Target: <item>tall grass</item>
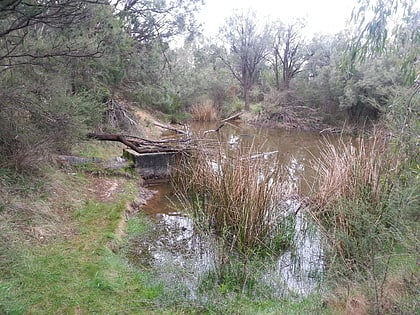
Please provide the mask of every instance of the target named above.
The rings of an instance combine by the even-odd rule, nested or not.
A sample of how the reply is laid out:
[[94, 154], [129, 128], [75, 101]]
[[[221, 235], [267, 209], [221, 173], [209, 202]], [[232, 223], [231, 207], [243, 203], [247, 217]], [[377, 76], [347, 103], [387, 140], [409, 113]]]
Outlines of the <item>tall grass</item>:
[[311, 213], [324, 231], [334, 249], [335, 253], [341, 257], [343, 262], [353, 267], [359, 263], [365, 264], [369, 257], [369, 253], [373, 248], [385, 243], [396, 223], [393, 213], [395, 209], [388, 207], [399, 162], [397, 158], [391, 154], [387, 147], [387, 139], [375, 131], [369, 139], [361, 137], [356, 140], [347, 140], [341, 139], [338, 145], [331, 144], [328, 140], [324, 141], [319, 158], [315, 159], [312, 166], [317, 172], [317, 187], [311, 200]]
[[[328, 141], [324, 142], [320, 157], [314, 160], [313, 166], [317, 171], [318, 182], [310, 203], [310, 212], [322, 230], [328, 242], [329, 256], [329, 277], [340, 286], [345, 286], [347, 294], [341, 299], [345, 304], [346, 313], [354, 313], [347, 307], [355, 305], [356, 312], [363, 313], [385, 314], [394, 310], [414, 309], [403, 300], [412, 296], [412, 285], [408, 279], [415, 277], [414, 267], [410, 267], [408, 261], [416, 261], [416, 240], [418, 236], [414, 230], [418, 224], [409, 223], [408, 214], [412, 202], [419, 199], [413, 197], [411, 191], [418, 191], [418, 186], [413, 190], [404, 184], [404, 157], [396, 155], [394, 149], [381, 132], [375, 130], [369, 138], [359, 138], [355, 140], [347, 140], [341, 139], [339, 145], [334, 145]], [[400, 289], [400, 294], [396, 296], [391, 284], [397, 280], [405, 283]], [[397, 273], [402, 270], [407, 270], [402, 277]], [[337, 290], [335, 296], [344, 296]], [[359, 305], [355, 300], [364, 302]]]
[[278, 233], [279, 221], [283, 217], [279, 208], [279, 201], [281, 197], [281, 184], [284, 179], [284, 173], [279, 163], [274, 163], [252, 155], [252, 149], [239, 148], [234, 150], [224, 148], [221, 143], [219, 149], [211, 150], [200, 148], [195, 152], [193, 157], [185, 159], [174, 176], [174, 183], [180, 199], [187, 208], [191, 210], [196, 218], [225, 239], [233, 247], [243, 250], [264, 245]]
[[313, 200], [318, 208], [317, 213], [342, 198], [353, 200], [358, 199], [363, 192], [369, 193], [372, 204], [379, 202], [382, 195], [390, 190], [392, 177], [396, 172], [399, 161], [391, 156], [387, 150], [387, 140], [376, 132], [369, 140], [362, 137], [355, 140], [351, 139], [347, 141], [341, 138], [337, 146], [325, 139], [320, 152], [320, 157], [312, 163], [313, 168], [317, 171], [318, 185], [315, 196]]
[[202, 101], [197, 103], [191, 106], [190, 110], [193, 120], [206, 122], [207, 121], [213, 121], [217, 120], [219, 115], [217, 109], [214, 104], [211, 100], [204, 100]]

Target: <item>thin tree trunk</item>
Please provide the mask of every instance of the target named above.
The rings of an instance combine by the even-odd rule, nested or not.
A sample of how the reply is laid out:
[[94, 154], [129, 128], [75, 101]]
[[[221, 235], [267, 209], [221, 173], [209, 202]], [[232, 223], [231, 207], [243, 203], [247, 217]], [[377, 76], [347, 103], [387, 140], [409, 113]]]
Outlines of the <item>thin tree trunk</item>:
[[244, 87], [244, 100], [245, 104], [244, 107], [245, 111], [249, 111], [250, 109], [250, 101], [249, 97], [250, 87], [246, 85]]
[[276, 87], [277, 91], [280, 91], [280, 86], [279, 69], [278, 55], [278, 52], [276, 52], [275, 55], [275, 65], [274, 70], [275, 68], [275, 73]]

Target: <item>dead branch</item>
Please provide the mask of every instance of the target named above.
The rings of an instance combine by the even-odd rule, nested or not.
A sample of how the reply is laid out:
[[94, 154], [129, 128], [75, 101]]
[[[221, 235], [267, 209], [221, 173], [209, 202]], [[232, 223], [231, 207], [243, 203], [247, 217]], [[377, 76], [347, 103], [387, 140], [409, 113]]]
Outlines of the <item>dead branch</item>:
[[215, 129], [208, 130], [204, 131], [203, 135], [204, 134], [205, 135], [211, 132], [217, 132], [226, 124], [224, 123], [221, 124]]
[[128, 141], [125, 137], [121, 135], [107, 134], [102, 134], [88, 133], [86, 138], [93, 139], [104, 141], [112, 141], [121, 142], [135, 151], [141, 153], [141, 151], [139, 151], [139, 147], [134, 144], [130, 141]]
[[222, 122], [227, 122], [229, 121], [238, 119], [243, 113], [242, 111], [240, 112], [239, 112], [230, 116], [229, 117], [222, 120], [221, 122], [224, 123]]
[[120, 142], [124, 144], [136, 152], [141, 153], [166, 152], [180, 152], [188, 149], [189, 145], [189, 140], [183, 139], [171, 139], [171, 141], [167, 140], [151, 140], [139, 138], [131, 136], [127, 136], [116, 134], [103, 134], [89, 133], [86, 138], [93, 139], [104, 141], [111, 141]]
[[161, 128], [176, 132], [177, 133], [185, 135], [187, 135], [187, 132], [170, 126], [161, 124], [157, 122], [153, 122], [153, 124]]

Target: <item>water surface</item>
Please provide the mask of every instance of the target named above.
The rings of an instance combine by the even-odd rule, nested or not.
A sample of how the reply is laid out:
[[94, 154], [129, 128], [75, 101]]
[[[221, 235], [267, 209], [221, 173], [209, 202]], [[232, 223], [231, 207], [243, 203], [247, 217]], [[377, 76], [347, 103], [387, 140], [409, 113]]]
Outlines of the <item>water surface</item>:
[[[205, 140], [206, 145], [217, 143], [225, 144], [233, 150], [250, 146], [257, 153], [271, 152], [265, 158], [270, 159], [273, 152], [277, 152], [273, 163], [280, 163], [286, 167], [289, 175], [287, 185], [291, 195], [283, 201], [287, 206], [290, 213], [297, 213], [293, 222], [295, 231], [294, 240], [295, 245], [293, 249], [278, 253], [277, 257], [270, 257], [260, 270], [259, 281], [270, 289], [278, 296], [304, 296], [319, 288], [320, 279], [324, 269], [323, 251], [320, 232], [311, 224], [306, 214], [298, 211], [302, 197], [309, 193], [314, 180], [314, 173], [310, 163], [318, 154], [323, 139], [319, 133], [270, 129], [260, 129], [238, 125], [226, 125], [217, 133], [205, 133], [204, 131], [217, 128], [218, 124], [197, 124], [192, 126], [193, 137]], [[183, 288], [185, 296], [190, 299], [197, 299], [199, 286], [203, 277], [218, 266], [223, 259], [220, 254], [213, 238], [198, 231], [189, 215], [182, 212], [169, 184], [163, 184], [151, 188], [159, 191], [143, 210], [155, 223], [154, 231], [147, 237], [135, 241], [136, 254], [144, 266], [152, 268], [157, 271], [160, 277], [172, 285], [176, 284]]]

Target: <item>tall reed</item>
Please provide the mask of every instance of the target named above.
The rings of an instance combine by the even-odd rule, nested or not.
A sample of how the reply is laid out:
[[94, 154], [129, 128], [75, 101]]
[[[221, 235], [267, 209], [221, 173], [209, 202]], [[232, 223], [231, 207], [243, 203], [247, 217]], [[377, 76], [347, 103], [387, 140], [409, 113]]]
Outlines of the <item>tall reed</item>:
[[214, 101], [208, 100], [204, 100], [202, 101], [192, 105], [190, 108], [190, 112], [192, 116], [193, 120], [206, 122], [207, 121], [214, 121], [218, 119], [218, 111], [216, 107], [213, 102]]
[[269, 161], [252, 155], [252, 149], [239, 148], [234, 150], [224, 147], [221, 143], [219, 149], [209, 150], [202, 147], [197, 150], [192, 157], [185, 159], [174, 178], [175, 187], [183, 204], [193, 212], [194, 216], [217, 234], [230, 242], [231, 246], [244, 251], [248, 248], [262, 246], [278, 233], [279, 221], [282, 217], [278, 204], [281, 196], [281, 189], [280, 185], [283, 181], [284, 175], [280, 165], [273, 160]]
[[341, 139], [338, 145], [334, 145], [329, 140], [324, 141], [319, 157], [312, 162], [312, 166], [317, 172], [317, 184], [310, 203], [310, 212], [324, 232], [336, 256], [351, 270], [355, 267], [369, 265], [374, 255], [383, 250], [392, 239], [397, 228], [397, 210], [390, 206], [390, 201], [393, 191], [393, 184], [396, 178], [399, 163], [397, 158], [393, 156], [388, 148], [387, 140], [376, 130], [371, 137], [367, 139], [361, 137], [356, 140], [352, 139], [347, 140]]

